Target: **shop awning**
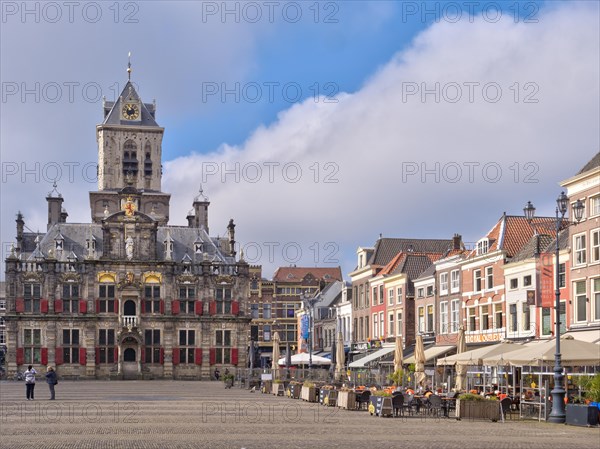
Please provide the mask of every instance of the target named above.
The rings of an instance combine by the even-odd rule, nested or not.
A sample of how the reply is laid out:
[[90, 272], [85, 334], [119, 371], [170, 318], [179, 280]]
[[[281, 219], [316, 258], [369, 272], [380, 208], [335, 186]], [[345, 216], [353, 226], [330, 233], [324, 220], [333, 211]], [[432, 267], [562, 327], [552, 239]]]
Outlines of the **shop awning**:
[[[446, 346], [432, 346], [425, 349], [425, 356], [426, 362], [433, 360], [451, 351], [456, 349], [456, 346], [452, 345]], [[414, 354], [404, 360], [403, 363], [406, 364], [412, 364], [416, 363]]]
[[575, 331], [572, 330], [562, 335], [564, 336], [571, 336], [575, 339], [591, 343], [600, 343], [600, 328], [595, 330]]
[[393, 352], [395, 348], [393, 347], [388, 347], [380, 349], [364, 357], [349, 364], [349, 368], [363, 368], [368, 363], [376, 360], [380, 358]]

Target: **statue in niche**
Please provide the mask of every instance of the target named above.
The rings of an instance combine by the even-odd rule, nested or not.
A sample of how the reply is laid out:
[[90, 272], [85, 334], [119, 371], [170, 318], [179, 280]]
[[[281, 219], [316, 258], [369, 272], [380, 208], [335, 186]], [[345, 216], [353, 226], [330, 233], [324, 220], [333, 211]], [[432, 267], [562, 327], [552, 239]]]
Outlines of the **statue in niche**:
[[126, 256], [128, 260], [132, 260], [133, 259], [134, 249], [134, 241], [132, 237], [128, 236], [125, 242], [125, 248]]

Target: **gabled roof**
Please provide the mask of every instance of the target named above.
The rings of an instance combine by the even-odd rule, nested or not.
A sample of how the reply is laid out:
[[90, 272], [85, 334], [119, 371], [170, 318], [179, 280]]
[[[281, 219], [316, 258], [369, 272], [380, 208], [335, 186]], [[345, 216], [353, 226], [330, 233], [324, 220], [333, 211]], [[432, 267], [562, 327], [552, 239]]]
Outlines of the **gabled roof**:
[[[131, 81], [128, 81], [116, 102], [104, 101], [104, 118], [103, 125], [127, 125], [129, 124], [139, 126], [139, 125], [146, 126], [157, 127], [159, 126], [155, 120], [155, 104], [143, 103]], [[121, 110], [124, 102], [140, 102], [140, 118], [136, 121], [132, 121], [122, 120]]]
[[534, 258], [536, 255], [540, 255], [548, 246], [554, 239], [550, 235], [544, 234], [538, 234], [532, 236], [528, 242], [520, 249], [510, 261], [512, 263]]
[[321, 279], [328, 283], [337, 280], [342, 281], [341, 267], [280, 267], [275, 272], [273, 276], [273, 281], [284, 282], [300, 282], [310, 273], [316, 279]]
[[420, 274], [415, 280], [421, 280], [430, 277], [434, 276], [436, 272], [436, 268], [435, 264], [432, 263], [429, 267]]
[[599, 152], [595, 154], [592, 158], [577, 174], [577, 175], [582, 174], [588, 171], [599, 168], [600, 166], [600, 150]]
[[[492, 228], [484, 237], [488, 239], [488, 252], [500, 250], [505, 251], [508, 258], [514, 257], [529, 241], [534, 234], [536, 229], [541, 233], [552, 229], [555, 223], [555, 217], [535, 217], [530, 224], [525, 216], [513, 216], [504, 214]], [[476, 257], [477, 252], [475, 247], [470, 253], [468, 257]]]
[[381, 238], [377, 240], [372, 256], [368, 261], [368, 265], [373, 265], [386, 266], [399, 252], [428, 253], [435, 253], [444, 254], [453, 247], [453, 239], [418, 239], [396, 238]]

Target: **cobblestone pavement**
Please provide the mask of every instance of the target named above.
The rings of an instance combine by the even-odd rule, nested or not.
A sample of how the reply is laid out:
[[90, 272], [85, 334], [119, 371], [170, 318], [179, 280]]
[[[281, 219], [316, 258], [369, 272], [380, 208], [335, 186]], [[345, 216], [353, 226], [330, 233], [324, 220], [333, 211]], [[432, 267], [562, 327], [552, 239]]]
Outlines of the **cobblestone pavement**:
[[64, 381], [57, 385], [57, 401], [48, 401], [49, 393], [46, 383], [37, 382], [34, 401], [26, 401], [24, 382], [2, 381], [0, 385], [0, 447], [13, 449], [28, 448], [182, 448], [245, 448], [249, 449], [282, 448], [417, 448], [421, 449], [472, 448], [598, 448], [600, 443], [600, 430], [526, 421], [497, 422], [413, 417], [407, 418], [377, 418], [364, 411], [349, 411], [271, 395], [266, 395], [236, 388], [226, 389], [218, 382], [170, 381]]

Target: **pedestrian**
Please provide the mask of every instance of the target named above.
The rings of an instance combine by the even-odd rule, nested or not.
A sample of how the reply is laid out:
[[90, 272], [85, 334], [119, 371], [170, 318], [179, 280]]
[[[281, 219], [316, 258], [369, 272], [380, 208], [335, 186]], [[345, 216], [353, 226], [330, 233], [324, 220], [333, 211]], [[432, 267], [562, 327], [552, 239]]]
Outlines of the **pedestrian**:
[[45, 374], [46, 380], [48, 384], [50, 392], [51, 395], [50, 400], [55, 400], [55, 385], [58, 384], [56, 372], [55, 372], [53, 367], [52, 366], [48, 366], [46, 376]]
[[215, 368], [214, 372], [214, 376], [217, 381], [218, 381], [220, 377], [220, 373], [218, 369], [219, 368]]
[[27, 371], [23, 374], [25, 375], [26, 393], [27, 400], [34, 400], [35, 377], [37, 373], [33, 366], [29, 365]]

